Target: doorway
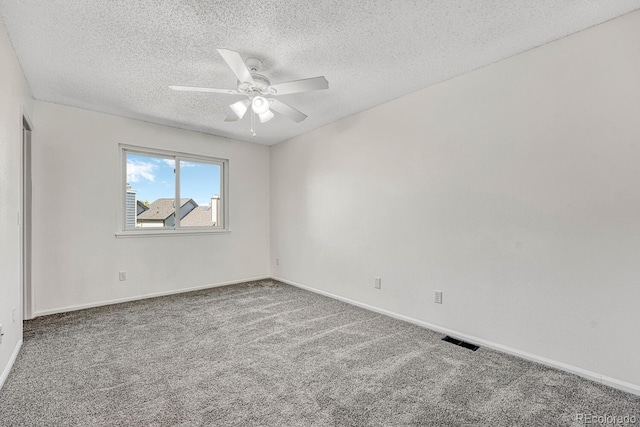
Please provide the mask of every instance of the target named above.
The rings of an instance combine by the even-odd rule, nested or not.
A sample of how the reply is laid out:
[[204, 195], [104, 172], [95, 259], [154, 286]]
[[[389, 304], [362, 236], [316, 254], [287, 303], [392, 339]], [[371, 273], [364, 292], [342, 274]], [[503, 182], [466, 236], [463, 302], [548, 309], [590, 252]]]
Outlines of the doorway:
[[22, 286], [23, 319], [31, 319], [33, 306], [32, 277], [32, 195], [31, 140], [32, 127], [27, 117], [23, 115], [22, 126], [22, 206], [21, 234]]

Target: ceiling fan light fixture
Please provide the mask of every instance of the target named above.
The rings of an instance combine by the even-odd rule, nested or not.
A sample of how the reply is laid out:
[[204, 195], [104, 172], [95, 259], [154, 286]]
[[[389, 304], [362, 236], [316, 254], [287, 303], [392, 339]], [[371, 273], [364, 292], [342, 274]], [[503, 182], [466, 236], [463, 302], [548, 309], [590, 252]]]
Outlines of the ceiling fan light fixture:
[[231, 110], [238, 116], [238, 118], [242, 119], [246, 112], [250, 104], [251, 103], [247, 100], [242, 100], [230, 105]]
[[266, 112], [259, 114], [259, 118], [261, 123], [265, 123], [272, 119], [274, 117], [274, 113], [272, 111], [268, 110]]
[[269, 109], [269, 102], [265, 97], [259, 96], [255, 96], [252, 100], [252, 101], [251, 105], [254, 112], [259, 115], [266, 113]]

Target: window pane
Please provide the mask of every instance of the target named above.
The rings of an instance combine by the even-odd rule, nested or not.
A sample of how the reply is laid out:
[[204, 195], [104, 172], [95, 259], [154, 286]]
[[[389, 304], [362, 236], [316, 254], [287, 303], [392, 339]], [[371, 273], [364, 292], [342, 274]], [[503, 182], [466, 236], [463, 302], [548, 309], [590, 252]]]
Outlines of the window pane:
[[175, 176], [174, 167], [175, 163], [173, 159], [126, 152], [126, 176], [127, 180], [125, 226], [128, 230], [135, 227], [159, 227], [163, 228], [175, 226]]
[[214, 164], [180, 160], [180, 184], [181, 212], [180, 227], [221, 227], [221, 214], [222, 208], [220, 196], [221, 180], [221, 168], [220, 164]]

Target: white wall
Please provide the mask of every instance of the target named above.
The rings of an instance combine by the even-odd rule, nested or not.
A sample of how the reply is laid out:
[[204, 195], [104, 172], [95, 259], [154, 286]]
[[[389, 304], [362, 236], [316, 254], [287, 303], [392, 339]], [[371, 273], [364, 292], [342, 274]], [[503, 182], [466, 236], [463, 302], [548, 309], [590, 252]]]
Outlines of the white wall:
[[[35, 315], [141, 296], [269, 276], [269, 151], [268, 147], [44, 102], [36, 101], [34, 106], [33, 161], [33, 234], [34, 242], [33, 265], [33, 281], [35, 293]], [[132, 238], [116, 238], [120, 205], [121, 177], [119, 143], [124, 143], [229, 159], [229, 199], [231, 232], [227, 234]], [[118, 281], [118, 271], [127, 271], [127, 282]]]
[[[23, 110], [28, 116], [31, 110], [31, 95], [3, 24], [0, 19], [0, 323], [5, 334], [0, 345], [0, 387], [7, 372], [10, 360], [22, 338], [21, 275], [20, 234], [21, 230], [17, 222], [17, 214], [21, 209], [21, 161], [22, 139], [22, 118]], [[16, 322], [13, 324], [12, 311], [14, 307], [16, 311]]]
[[[399, 99], [272, 147], [271, 156], [271, 261], [274, 276], [550, 360], [634, 385], [640, 390], [640, 343], [638, 339], [640, 282], [640, 12], [635, 12], [572, 36]], [[444, 291], [443, 305], [433, 304], [433, 290]], [[382, 276], [382, 290], [373, 289], [374, 276]]]

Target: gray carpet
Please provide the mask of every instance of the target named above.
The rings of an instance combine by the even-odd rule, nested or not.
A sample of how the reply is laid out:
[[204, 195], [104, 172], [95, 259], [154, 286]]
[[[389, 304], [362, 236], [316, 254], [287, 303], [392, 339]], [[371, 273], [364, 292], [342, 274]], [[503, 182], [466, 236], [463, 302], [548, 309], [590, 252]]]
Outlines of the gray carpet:
[[640, 424], [640, 398], [574, 376], [483, 348], [475, 352], [442, 341], [440, 334], [277, 282], [261, 281], [44, 317], [25, 323], [24, 346], [0, 395], [0, 424], [4, 426], [357, 426], [551, 426], [586, 425], [575, 417], [579, 414], [635, 416]]

